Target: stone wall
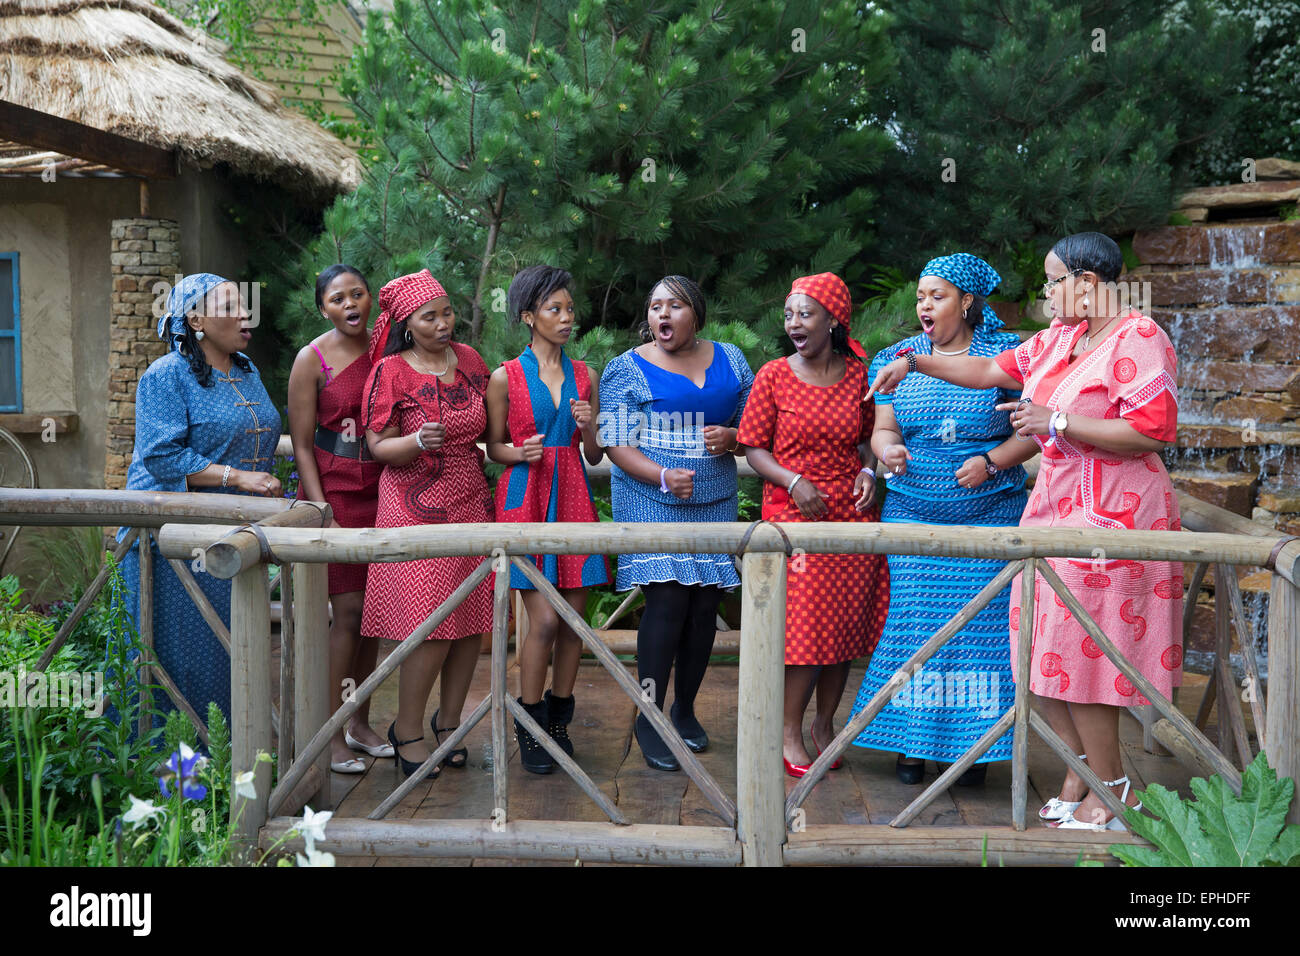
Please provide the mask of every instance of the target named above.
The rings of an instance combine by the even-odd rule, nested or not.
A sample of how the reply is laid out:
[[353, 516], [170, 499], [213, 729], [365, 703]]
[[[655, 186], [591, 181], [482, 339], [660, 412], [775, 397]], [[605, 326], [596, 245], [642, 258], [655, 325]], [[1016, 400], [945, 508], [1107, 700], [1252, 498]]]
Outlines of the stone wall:
[[111, 262], [112, 284], [108, 395], [107, 450], [104, 479], [106, 489], [124, 489], [135, 438], [135, 400], [138, 381], [148, 364], [165, 353], [166, 344], [156, 336], [157, 318], [154, 307], [157, 283], [173, 283], [180, 272], [180, 227], [174, 220], [132, 218], [113, 220], [111, 228]]

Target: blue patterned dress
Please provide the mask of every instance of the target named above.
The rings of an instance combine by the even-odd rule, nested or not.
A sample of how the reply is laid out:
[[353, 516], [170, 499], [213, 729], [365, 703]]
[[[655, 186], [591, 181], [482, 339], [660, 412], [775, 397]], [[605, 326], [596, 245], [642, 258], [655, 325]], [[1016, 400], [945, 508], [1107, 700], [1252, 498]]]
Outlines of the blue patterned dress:
[[[990, 526], [1017, 526], [1026, 503], [1025, 471], [1019, 466], [1001, 471], [973, 490], [960, 487], [954, 474], [965, 460], [993, 448], [1011, 435], [1009, 416], [993, 406], [1019, 397], [1002, 389], [971, 390], [917, 373], [906, 376], [892, 395], [875, 394], [877, 404], [892, 405], [907, 449], [913, 455], [903, 476], [889, 478], [882, 522]], [[936, 654], [862, 732], [856, 745], [951, 763], [969, 749], [1014, 701], [1007, 627], [1010, 591], [1008, 586]], [[890, 554], [889, 561], [891, 589], [889, 617], [856, 698], [852, 714], [860, 712], [892, 675], [1002, 569], [1001, 561]], [[974, 334], [969, 355], [991, 357], [1018, 345], [1019, 338], [986, 319]], [[871, 363], [870, 379], [904, 347], [930, 355], [931, 340], [922, 334], [880, 351]], [[1010, 759], [1011, 736], [1008, 731], [978, 762]]]
[[[731, 344], [716, 343], [703, 387], [697, 388], [689, 378], [663, 370], [629, 350], [613, 359], [605, 369], [600, 382], [599, 438], [604, 446], [633, 446], [662, 467], [694, 469], [692, 496], [684, 501], [654, 485], [634, 479], [616, 465], [611, 466], [612, 517], [615, 522], [735, 522], [739, 511], [736, 459], [732, 453], [712, 455], [705, 448], [701, 427], [711, 425], [738, 427], [754, 377], [741, 351]], [[620, 554], [616, 574], [616, 591], [644, 584], [668, 581], [733, 588], [741, 583], [730, 555], [718, 554]]]
[[[174, 350], [153, 363], [139, 379], [136, 401], [136, 440], [127, 480], [127, 490], [187, 492], [186, 477], [216, 463], [240, 470], [270, 472], [280, 429], [280, 417], [254, 365], [247, 373], [234, 364], [228, 376], [212, 369], [210, 387], [201, 387], [183, 354]], [[155, 543], [152, 547], [153, 589], [153, 642], [158, 661], [202, 720], [206, 720], [208, 701], [216, 702], [230, 723], [230, 657], [195, 606]], [[230, 626], [231, 582], [191, 568], [192, 574], [222, 620]], [[139, 622], [139, 544], [135, 544], [121, 563], [133, 621]], [[154, 695], [158, 708], [164, 712], [174, 709], [161, 689]], [[206, 493], [238, 493], [232, 488], [209, 487], [196, 490]]]

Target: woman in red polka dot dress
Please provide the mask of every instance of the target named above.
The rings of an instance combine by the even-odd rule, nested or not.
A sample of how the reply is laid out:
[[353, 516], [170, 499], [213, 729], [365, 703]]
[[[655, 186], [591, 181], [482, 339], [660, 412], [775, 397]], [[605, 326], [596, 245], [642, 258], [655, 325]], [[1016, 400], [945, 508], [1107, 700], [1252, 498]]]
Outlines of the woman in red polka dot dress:
[[[785, 304], [785, 328], [797, 354], [767, 363], [755, 378], [737, 437], [753, 469], [765, 479], [762, 516], [771, 521], [879, 521], [879, 507], [875, 503], [874, 457], [869, 446], [874, 420], [874, 405], [863, 402], [869, 386], [860, 344], [848, 337], [851, 303], [847, 287], [836, 275], [825, 273], [795, 280]], [[803, 717], [815, 689], [818, 704], [811, 731], [818, 752], [835, 737], [832, 718], [842, 698], [852, 660], [871, 653], [882, 631], [889, 606], [888, 565], [884, 555], [804, 555], [788, 560], [787, 587], [783, 759], [788, 775], [802, 777], [813, 760], [803, 743]]]
[[[1020, 437], [1037, 441], [1043, 450], [1041, 468], [1020, 525], [1118, 530], [1180, 530], [1179, 507], [1159, 453], [1177, 437], [1176, 357], [1166, 334], [1150, 319], [1122, 305], [1115, 283], [1124, 265], [1118, 245], [1099, 233], [1083, 233], [1061, 239], [1045, 259], [1046, 294], [1054, 315], [1052, 326], [995, 358], [952, 358], [916, 355], [898, 359], [882, 369], [872, 388], [888, 392], [910, 369], [971, 388], [1024, 386], [1022, 402], [1003, 405]], [[1035, 585], [1036, 618], [1028, 681], [1036, 706], [1067, 745], [1074, 748], [1123, 801], [1140, 807], [1121, 765], [1118, 730], [1120, 708], [1147, 702], [1096, 645], [1040, 576]], [[1115, 645], [1167, 699], [1181, 682], [1182, 564], [1105, 559], [1092, 560], [1048, 559], [1048, 563]], [[1039, 814], [1070, 829], [1124, 829], [1072, 770], [1059, 794]], [[1018, 577], [1011, 588], [1011, 661], [1014, 669], [1020, 612]]]

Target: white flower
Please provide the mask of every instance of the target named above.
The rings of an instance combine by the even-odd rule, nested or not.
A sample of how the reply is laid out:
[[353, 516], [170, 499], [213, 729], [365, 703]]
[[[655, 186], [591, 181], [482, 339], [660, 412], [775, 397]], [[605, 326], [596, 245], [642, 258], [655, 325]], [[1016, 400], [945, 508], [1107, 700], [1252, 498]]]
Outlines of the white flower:
[[140, 799], [133, 795], [128, 795], [132, 806], [123, 816], [123, 821], [132, 825], [133, 828], [137, 829], [144, 824], [165, 815], [165, 809], [156, 806], [150, 801]]
[[296, 828], [303, 837], [309, 856], [313, 853], [315, 840], [325, 840], [325, 825], [332, 816], [332, 811], [313, 812], [310, 807], [306, 805], [301, 823]]
[[297, 864], [300, 867], [335, 867], [335, 859], [334, 855], [327, 852], [309, 849], [306, 857], [301, 853], [296, 854]]
[[236, 795], [249, 799], [255, 799], [257, 795], [255, 783], [255, 770], [250, 770], [235, 776], [234, 781], [235, 791]]
[[[195, 756], [195, 752], [182, 740], [179, 744], [180, 753], [183, 761], [188, 761]], [[208, 757], [200, 757], [195, 763], [193, 767], [193, 772], [197, 772], [207, 766], [208, 762]]]

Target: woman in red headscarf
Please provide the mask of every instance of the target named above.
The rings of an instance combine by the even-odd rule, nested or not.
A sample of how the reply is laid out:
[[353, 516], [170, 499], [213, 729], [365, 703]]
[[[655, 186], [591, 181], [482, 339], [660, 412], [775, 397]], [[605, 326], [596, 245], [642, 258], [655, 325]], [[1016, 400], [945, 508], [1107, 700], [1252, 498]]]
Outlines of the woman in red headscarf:
[[[762, 518], [773, 521], [878, 521], [880, 508], [875, 504], [875, 458], [869, 446], [875, 411], [864, 401], [869, 385], [862, 346], [849, 336], [851, 301], [846, 284], [832, 273], [796, 279], [785, 302], [785, 328], [796, 354], [767, 363], [757, 374], [737, 435], [750, 465], [765, 479]], [[881, 555], [799, 555], [788, 560], [783, 757], [787, 774], [802, 777], [813, 760], [804, 745], [802, 728], [805, 711], [816, 689], [817, 707], [811, 730], [817, 753], [835, 737], [832, 721], [844, 691], [852, 661], [871, 652], [882, 630], [889, 606], [888, 565]]]
[[[473, 348], [451, 341], [456, 317], [446, 292], [426, 269], [391, 281], [380, 290], [381, 313], [371, 339], [372, 355], [383, 350], [366, 384], [366, 437], [374, 458], [386, 465], [379, 482], [376, 528], [446, 523], [483, 523], [492, 521], [493, 503], [482, 469], [483, 456], [476, 443], [485, 432], [487, 420], [484, 396], [489, 378], [485, 362]], [[397, 719], [387, 733], [405, 775], [412, 775], [431, 753], [423, 734], [424, 711], [434, 682], [441, 672], [440, 707], [430, 724], [435, 736], [458, 725], [479, 652], [480, 636], [492, 626], [492, 595], [490, 579], [474, 590], [401, 666]], [[361, 633], [391, 640], [404, 640], [477, 568], [479, 558], [459, 557], [370, 564]], [[464, 768], [468, 754], [464, 747], [451, 753], [447, 766]]]

